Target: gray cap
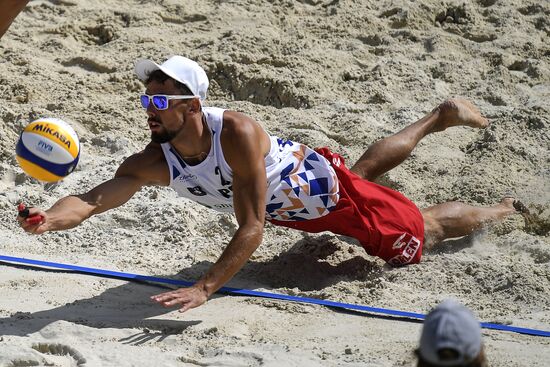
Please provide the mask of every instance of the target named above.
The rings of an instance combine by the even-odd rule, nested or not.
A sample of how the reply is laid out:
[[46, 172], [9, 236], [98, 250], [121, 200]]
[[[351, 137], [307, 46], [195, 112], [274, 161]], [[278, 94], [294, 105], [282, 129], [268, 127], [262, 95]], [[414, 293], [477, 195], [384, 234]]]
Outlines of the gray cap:
[[[429, 313], [425, 319], [420, 341], [420, 346], [419, 351], [422, 358], [432, 364], [440, 366], [458, 366], [463, 365], [473, 360], [480, 353], [482, 345], [481, 334], [481, 327], [479, 322], [469, 309], [454, 300], [446, 300], [439, 305]], [[438, 353], [443, 349], [451, 349], [457, 352], [457, 358], [452, 360], [442, 360]]]
[[151, 72], [157, 70], [162, 70], [165, 74], [187, 86], [191, 92], [203, 102], [206, 98], [209, 82], [208, 78], [205, 71], [199, 64], [194, 61], [182, 56], [173, 56], [160, 65], [150, 60], [142, 59], [137, 61], [135, 67], [135, 71], [137, 75], [142, 81], [146, 81]]

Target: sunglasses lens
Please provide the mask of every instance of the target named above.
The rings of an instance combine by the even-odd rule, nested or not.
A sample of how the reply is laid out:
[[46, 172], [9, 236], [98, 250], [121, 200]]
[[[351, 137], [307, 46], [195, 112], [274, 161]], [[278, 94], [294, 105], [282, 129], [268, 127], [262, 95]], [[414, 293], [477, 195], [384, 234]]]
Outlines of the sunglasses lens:
[[164, 110], [168, 108], [168, 100], [166, 96], [158, 95], [157, 95], [152, 97], [153, 101], [153, 103], [158, 110]]
[[141, 95], [140, 97], [140, 101], [143, 108], [146, 109], [148, 108], [150, 100], [148, 95]]

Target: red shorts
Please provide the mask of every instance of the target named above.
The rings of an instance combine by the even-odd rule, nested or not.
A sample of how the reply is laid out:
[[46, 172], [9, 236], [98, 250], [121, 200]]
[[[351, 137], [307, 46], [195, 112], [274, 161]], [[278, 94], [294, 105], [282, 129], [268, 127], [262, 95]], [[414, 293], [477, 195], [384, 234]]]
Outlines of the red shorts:
[[392, 266], [400, 266], [420, 262], [424, 237], [424, 223], [422, 215], [414, 203], [398, 192], [361, 178], [346, 167], [343, 158], [339, 155], [331, 152], [326, 147], [315, 150], [328, 159], [335, 171], [339, 180], [340, 198], [335, 209], [325, 216], [311, 220], [297, 221], [285, 221], [271, 220], [273, 224], [314, 233], [327, 231], [355, 238], [362, 244], [368, 254], [382, 258]]

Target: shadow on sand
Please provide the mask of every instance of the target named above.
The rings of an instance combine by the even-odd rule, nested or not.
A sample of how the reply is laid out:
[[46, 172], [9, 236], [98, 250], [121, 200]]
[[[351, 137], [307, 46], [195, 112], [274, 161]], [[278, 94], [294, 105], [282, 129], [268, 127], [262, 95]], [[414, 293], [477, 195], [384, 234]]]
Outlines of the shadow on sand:
[[[199, 324], [200, 320], [188, 321], [154, 319], [174, 310], [164, 308], [150, 301], [149, 297], [171, 288], [167, 286], [138, 282], [130, 282], [109, 289], [91, 298], [82, 299], [51, 309], [29, 313], [17, 312], [8, 317], [0, 318], [0, 334], [23, 336], [37, 332], [52, 322], [61, 320], [96, 328], [141, 328], [142, 332], [120, 340], [122, 343], [138, 345], [156, 339], [161, 340], [172, 334], [179, 334], [188, 327]], [[250, 289], [297, 288], [302, 291], [310, 291], [319, 290], [342, 281], [366, 281], [380, 277], [384, 270], [381, 262], [358, 255], [333, 264], [325, 260], [342, 249], [334, 237], [330, 235], [313, 238], [305, 238], [295, 243], [292, 248], [266, 261], [250, 261], [227, 286]], [[189, 281], [209, 268], [213, 263], [204, 261], [192, 265], [171, 276], [161, 275], [165, 277]], [[0, 262], [0, 265], [19, 268], [25, 271], [37, 271], [37, 267]], [[54, 273], [75, 273], [70, 271], [42, 269], [38, 271]], [[463, 239], [463, 244], [466, 248], [471, 240]], [[455, 251], [460, 246], [449, 244]], [[223, 297], [224, 295], [217, 294], [213, 297]]]

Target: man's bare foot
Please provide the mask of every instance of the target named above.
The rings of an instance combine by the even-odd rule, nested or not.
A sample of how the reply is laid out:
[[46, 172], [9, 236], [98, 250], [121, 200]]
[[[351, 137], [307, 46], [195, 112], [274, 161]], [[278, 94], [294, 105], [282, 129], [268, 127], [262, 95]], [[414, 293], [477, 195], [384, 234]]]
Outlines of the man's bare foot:
[[519, 200], [518, 200], [514, 197], [510, 195], [506, 195], [501, 201], [499, 205], [500, 205], [510, 213], [508, 214], [517, 213], [524, 215], [529, 215], [530, 213], [529, 209]]
[[505, 213], [506, 211], [508, 215], [509, 214], [512, 214], [516, 212], [515, 203], [515, 202], [519, 202], [514, 197], [510, 196], [505, 196], [498, 205], [502, 207]]
[[513, 206], [516, 211], [517, 212], [523, 215], [529, 215], [530, 213], [529, 209], [520, 201], [518, 200], [514, 200], [513, 205]]
[[439, 114], [437, 121], [431, 132], [443, 131], [449, 127], [458, 126], [467, 126], [475, 128], [485, 128], [489, 125], [489, 121], [483, 117], [477, 108], [467, 100], [459, 98], [447, 100], [440, 104], [433, 112]]

